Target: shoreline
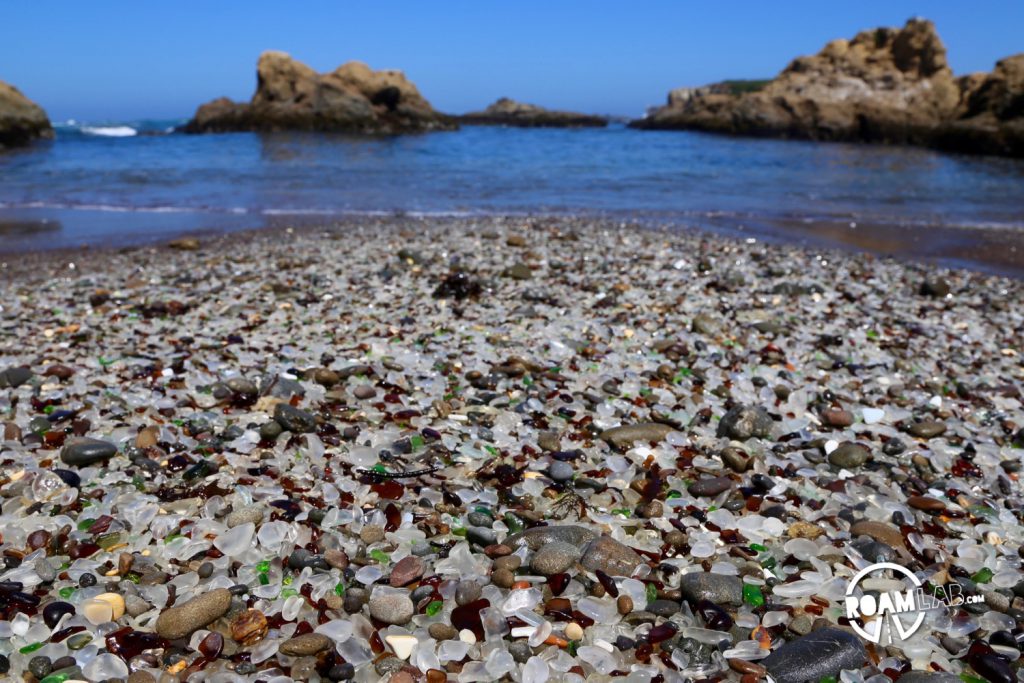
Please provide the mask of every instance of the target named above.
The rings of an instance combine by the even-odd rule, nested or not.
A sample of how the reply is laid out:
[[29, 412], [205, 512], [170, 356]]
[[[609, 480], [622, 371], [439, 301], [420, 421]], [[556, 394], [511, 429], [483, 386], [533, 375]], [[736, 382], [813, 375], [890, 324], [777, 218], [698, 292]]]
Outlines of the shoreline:
[[[925, 267], [944, 268], [1024, 280], [1024, 231], [1008, 227], [920, 226], [898, 226], [837, 218], [784, 218], [752, 215], [709, 215], [693, 219], [635, 212], [586, 214], [566, 212], [477, 213], [461, 212], [356, 212], [330, 216], [281, 213], [261, 216], [264, 225], [253, 226], [247, 216], [226, 227], [187, 229], [166, 228], [155, 233], [133, 233], [128, 243], [115, 243], [125, 235], [112, 235], [76, 246], [9, 248], [0, 245], [0, 262], [28, 259], [38, 263], [50, 257], [67, 258], [82, 254], [161, 248], [175, 239], [194, 237], [204, 241], [269, 239], [292, 230], [302, 232], [391, 229], [403, 221], [431, 228], [447, 224], [459, 229], [468, 224], [508, 221], [590, 223], [604, 229], [643, 230], [675, 236], [718, 239], [724, 242], [752, 239], [781, 248], [792, 248], [809, 252], [825, 251], [845, 257], [864, 255]], [[34, 221], [6, 221], [0, 212], [0, 224], [28, 229]], [[208, 214], [209, 219], [218, 219], [218, 214]], [[140, 214], [127, 213], [135, 219]]]

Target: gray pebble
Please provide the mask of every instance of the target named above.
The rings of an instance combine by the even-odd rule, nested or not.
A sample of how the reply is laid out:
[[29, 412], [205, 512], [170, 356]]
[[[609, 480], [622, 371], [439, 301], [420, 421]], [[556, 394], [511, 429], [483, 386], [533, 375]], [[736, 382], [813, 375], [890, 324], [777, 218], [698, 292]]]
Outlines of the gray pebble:
[[369, 609], [372, 617], [387, 624], [403, 625], [409, 622], [414, 615], [415, 607], [409, 596], [404, 593], [375, 591], [371, 596], [369, 602]]

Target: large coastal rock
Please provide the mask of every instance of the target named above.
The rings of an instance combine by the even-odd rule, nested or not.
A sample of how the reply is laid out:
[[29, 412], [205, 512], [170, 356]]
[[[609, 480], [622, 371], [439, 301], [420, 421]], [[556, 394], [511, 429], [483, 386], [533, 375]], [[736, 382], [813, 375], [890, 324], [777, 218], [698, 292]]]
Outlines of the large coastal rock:
[[818, 55], [797, 58], [773, 80], [750, 92], [724, 92], [720, 86], [674, 91], [667, 105], [650, 113], [646, 118], [631, 124], [640, 128], [688, 128], [729, 133], [814, 139], [908, 143], [928, 141], [936, 128], [952, 116], [960, 100], [960, 90], [946, 60], [946, 51], [931, 22], [912, 18], [902, 29], [884, 28], [859, 33], [851, 40], [839, 39], [828, 44]]
[[516, 127], [605, 127], [609, 120], [600, 116], [563, 111], [551, 110], [535, 105], [523, 103], [507, 98], [501, 98], [482, 111], [469, 113], [459, 117], [460, 122], [470, 125], [500, 125]]
[[283, 52], [267, 51], [260, 56], [257, 67], [257, 89], [249, 103], [238, 103], [223, 97], [202, 105], [184, 129], [188, 132], [271, 131], [287, 130], [328, 131], [385, 134], [451, 129], [457, 127], [452, 118], [438, 113], [401, 71], [391, 70], [374, 71], [361, 62], [349, 62], [331, 72], [321, 74]]
[[25, 145], [39, 138], [53, 138], [53, 131], [49, 120], [43, 109], [27, 98], [15, 87], [0, 81], [0, 149]]
[[947, 63], [945, 49], [931, 22], [912, 18], [902, 29], [884, 28], [859, 33], [853, 40], [834, 40], [816, 55], [797, 58], [772, 81], [729, 81], [696, 88], [681, 88], [671, 91], [666, 105], [652, 110], [646, 118], [630, 123], [633, 127], [651, 129], [689, 129], [736, 134], [809, 139], [920, 144], [952, 151], [1024, 157], [1024, 53], [998, 61], [994, 71], [955, 78]]
[[954, 151], [1024, 157], [1024, 52], [999, 61], [991, 73], [972, 74], [960, 79], [961, 98], [955, 119], [940, 127], [934, 141], [935, 146]]

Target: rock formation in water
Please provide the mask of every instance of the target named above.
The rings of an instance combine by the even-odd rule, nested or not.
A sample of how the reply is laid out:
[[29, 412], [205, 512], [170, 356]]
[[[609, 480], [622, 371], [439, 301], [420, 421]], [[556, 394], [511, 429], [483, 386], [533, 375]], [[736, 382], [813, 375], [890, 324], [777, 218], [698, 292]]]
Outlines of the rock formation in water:
[[49, 120], [43, 109], [27, 98], [15, 87], [0, 81], [0, 149], [24, 145], [40, 138], [53, 138], [53, 131]]
[[960, 78], [961, 98], [955, 118], [940, 127], [933, 141], [934, 146], [953, 151], [1024, 157], [1024, 52], [999, 61], [992, 72], [973, 74]]
[[518, 102], [509, 98], [501, 98], [482, 111], [469, 113], [458, 118], [460, 122], [470, 125], [498, 125], [518, 127], [604, 127], [609, 122], [605, 117], [564, 111], [551, 110], [535, 105]]
[[374, 71], [361, 62], [349, 62], [331, 72], [320, 74], [282, 52], [268, 51], [260, 56], [257, 68], [257, 89], [249, 103], [238, 103], [223, 97], [202, 105], [184, 129], [188, 132], [270, 131], [288, 130], [325, 131], [383, 134], [453, 129], [457, 127], [452, 118], [437, 112], [400, 70]]
[[838, 39], [828, 44], [816, 55], [797, 58], [775, 78], [766, 82], [733, 82], [671, 91], [667, 104], [629, 125], [649, 129], [691, 129], [735, 134], [823, 140], [923, 144], [971, 152], [1020, 155], [1024, 86], [1021, 55], [1002, 61], [993, 73], [957, 79], [947, 64], [945, 48], [930, 21], [912, 18], [902, 29], [884, 28], [859, 33], [852, 40]]

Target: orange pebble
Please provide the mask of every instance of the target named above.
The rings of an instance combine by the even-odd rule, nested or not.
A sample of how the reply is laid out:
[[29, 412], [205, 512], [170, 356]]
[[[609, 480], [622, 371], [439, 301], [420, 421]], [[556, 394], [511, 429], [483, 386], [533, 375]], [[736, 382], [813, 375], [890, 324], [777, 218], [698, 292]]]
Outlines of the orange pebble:
[[555, 645], [561, 648], [564, 648], [568, 646], [568, 641], [554, 635], [550, 635], [544, 642], [549, 645]]
[[531, 586], [530, 582], [526, 581], [518, 581], [513, 583], [512, 590], [523, 589], [529, 589]]

